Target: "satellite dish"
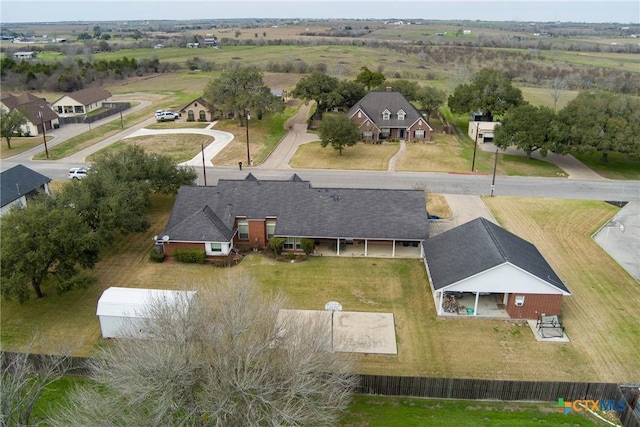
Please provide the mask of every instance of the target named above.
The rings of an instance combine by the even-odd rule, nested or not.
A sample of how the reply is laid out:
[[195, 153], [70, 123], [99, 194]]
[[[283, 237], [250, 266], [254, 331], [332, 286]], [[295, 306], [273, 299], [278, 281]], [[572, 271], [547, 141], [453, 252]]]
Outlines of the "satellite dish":
[[341, 311], [342, 309], [342, 305], [338, 302], [334, 301], [330, 301], [325, 304], [325, 310], [334, 312], [337, 311]]
[[164, 242], [168, 242], [170, 238], [169, 235], [164, 235], [162, 238], [162, 239]]

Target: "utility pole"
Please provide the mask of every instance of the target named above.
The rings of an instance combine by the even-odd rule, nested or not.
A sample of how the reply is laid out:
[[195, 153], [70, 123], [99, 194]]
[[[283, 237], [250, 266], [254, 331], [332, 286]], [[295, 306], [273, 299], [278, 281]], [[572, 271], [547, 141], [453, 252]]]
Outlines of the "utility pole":
[[[43, 134], [43, 141], [45, 149], [46, 157], [48, 159], [49, 159], [49, 155], [46, 138], [46, 132], [43, 115], [41, 109], [40, 111], [39, 109], [38, 114], [39, 119], [40, 117]], [[39, 107], [42, 108], [42, 107], [43, 106]]]
[[247, 159], [247, 165], [251, 165], [251, 161], [249, 143], [249, 127], [250, 115], [248, 110], [246, 110], [246, 139]]
[[204, 144], [202, 141], [201, 144], [202, 160], [203, 170], [204, 182], [204, 186], [207, 186], [206, 172], [205, 161], [204, 148]]
[[493, 197], [495, 186], [496, 171], [497, 167], [498, 155], [498, 149], [496, 149], [495, 154], [494, 165], [492, 182], [491, 187], [491, 192], [490, 197]]
[[471, 171], [474, 172], [475, 170], [475, 164], [476, 156], [477, 144], [479, 128], [479, 122], [476, 122], [476, 128], [474, 142], [474, 147], [472, 161], [472, 166]]

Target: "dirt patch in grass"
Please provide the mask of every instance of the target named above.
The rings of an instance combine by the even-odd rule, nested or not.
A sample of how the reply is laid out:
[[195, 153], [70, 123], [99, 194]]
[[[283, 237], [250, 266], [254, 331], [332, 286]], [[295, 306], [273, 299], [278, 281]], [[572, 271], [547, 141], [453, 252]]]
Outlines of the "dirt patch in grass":
[[462, 148], [455, 135], [437, 134], [432, 137], [432, 142], [418, 143], [407, 143], [407, 151], [397, 160], [396, 167], [396, 171], [423, 171], [446, 172], [451, 171], [456, 172], [469, 171], [470, 165], [466, 159], [461, 156], [461, 152]]
[[388, 170], [389, 161], [397, 152], [399, 148], [399, 143], [367, 144], [359, 143], [354, 146], [345, 148], [340, 156], [336, 150], [329, 146], [323, 148], [319, 142], [314, 142], [300, 146], [290, 161], [290, 165], [295, 168], [318, 169], [368, 170]]
[[450, 218], [452, 215], [452, 211], [444, 195], [440, 194], [432, 193], [427, 193], [427, 200], [426, 204], [427, 212], [431, 215], [436, 215], [442, 218]]

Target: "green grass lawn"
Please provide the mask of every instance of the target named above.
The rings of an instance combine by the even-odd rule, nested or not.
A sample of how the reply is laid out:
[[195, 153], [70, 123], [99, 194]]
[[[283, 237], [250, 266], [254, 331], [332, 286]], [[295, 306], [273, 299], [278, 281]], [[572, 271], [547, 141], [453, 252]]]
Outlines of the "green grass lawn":
[[592, 154], [574, 154], [574, 157], [605, 178], [619, 180], [640, 180], [640, 159], [633, 159], [626, 155], [618, 153], [608, 153], [608, 163], [604, 163], [600, 161], [601, 157], [601, 153], [594, 153]]
[[[566, 415], [556, 411], [554, 403], [503, 402], [499, 401], [438, 399], [355, 395], [338, 425], [346, 427], [367, 426], [437, 427], [464, 426], [474, 427], [485, 426], [499, 426], [510, 427], [514, 425], [528, 427], [570, 427], [609, 426], [607, 424], [581, 412], [572, 412]], [[81, 377], [66, 376], [48, 386], [44, 391], [34, 408], [32, 420], [45, 421], [47, 415], [63, 405], [68, 395], [75, 386], [81, 386], [89, 381]]]
[[503, 426], [534, 427], [543, 426], [556, 427], [599, 426], [608, 424], [599, 421], [594, 417], [588, 418], [584, 415], [576, 413], [564, 414], [556, 411], [553, 403], [524, 403], [518, 402], [447, 400], [400, 397], [365, 396], [356, 396], [340, 423], [341, 426], [365, 426], [440, 427], [460, 427]]

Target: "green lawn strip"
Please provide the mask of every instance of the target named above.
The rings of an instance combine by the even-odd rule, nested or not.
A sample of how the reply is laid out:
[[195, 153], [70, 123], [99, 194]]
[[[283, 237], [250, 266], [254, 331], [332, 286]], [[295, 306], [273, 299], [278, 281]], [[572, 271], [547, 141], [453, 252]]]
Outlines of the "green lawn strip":
[[608, 154], [609, 163], [604, 163], [600, 161], [601, 157], [601, 153], [585, 154], [573, 154], [577, 159], [600, 175], [608, 179], [623, 180], [640, 180], [640, 159], [634, 159], [625, 154], [612, 152]]
[[[44, 153], [44, 140], [42, 136], [37, 136], [35, 137], [15, 137], [11, 139], [11, 149], [9, 149], [5, 138], [1, 138], [0, 143], [0, 159], [5, 159], [24, 152], [41, 144]], [[52, 140], [52, 136], [47, 136], [47, 140], [48, 144]]]
[[[483, 426], [536, 426], [570, 427], [609, 426], [584, 412], [571, 412], [566, 415], [557, 411], [553, 402], [543, 403], [513, 402], [478, 400], [463, 400], [355, 395], [338, 425], [343, 426], [386, 426], [421, 427], [426, 425], [435, 427], [466, 426], [472, 427]], [[75, 376], [65, 376], [54, 382], [44, 389], [34, 408], [32, 415], [32, 421], [45, 421], [48, 415], [63, 407], [75, 387], [89, 384], [91, 380]]]
[[[297, 108], [285, 108], [285, 110], [281, 113], [270, 115], [264, 121], [259, 124], [259, 126], [264, 127], [266, 131], [263, 135], [263, 147], [255, 153], [253, 153], [253, 158], [256, 163], [262, 163], [276, 147], [288, 131], [284, 126], [285, 122], [297, 113]], [[254, 125], [254, 121], [251, 121], [250, 126]]]
[[608, 424], [597, 420], [593, 417], [589, 418], [583, 413], [570, 412], [566, 415], [557, 411], [554, 403], [534, 403], [473, 400], [449, 400], [400, 397], [367, 396], [357, 395], [338, 425], [345, 426], [387, 426], [420, 427], [424, 426], [437, 427], [464, 426], [475, 427], [486, 426], [497, 427], [527, 426], [536, 427], [545, 426], [554, 427], [599, 426]]
[[159, 122], [146, 126], [146, 129], [180, 129], [184, 128], [197, 129], [204, 129], [212, 123], [208, 122], [189, 122], [184, 120], [184, 118], [178, 121], [170, 122]]

